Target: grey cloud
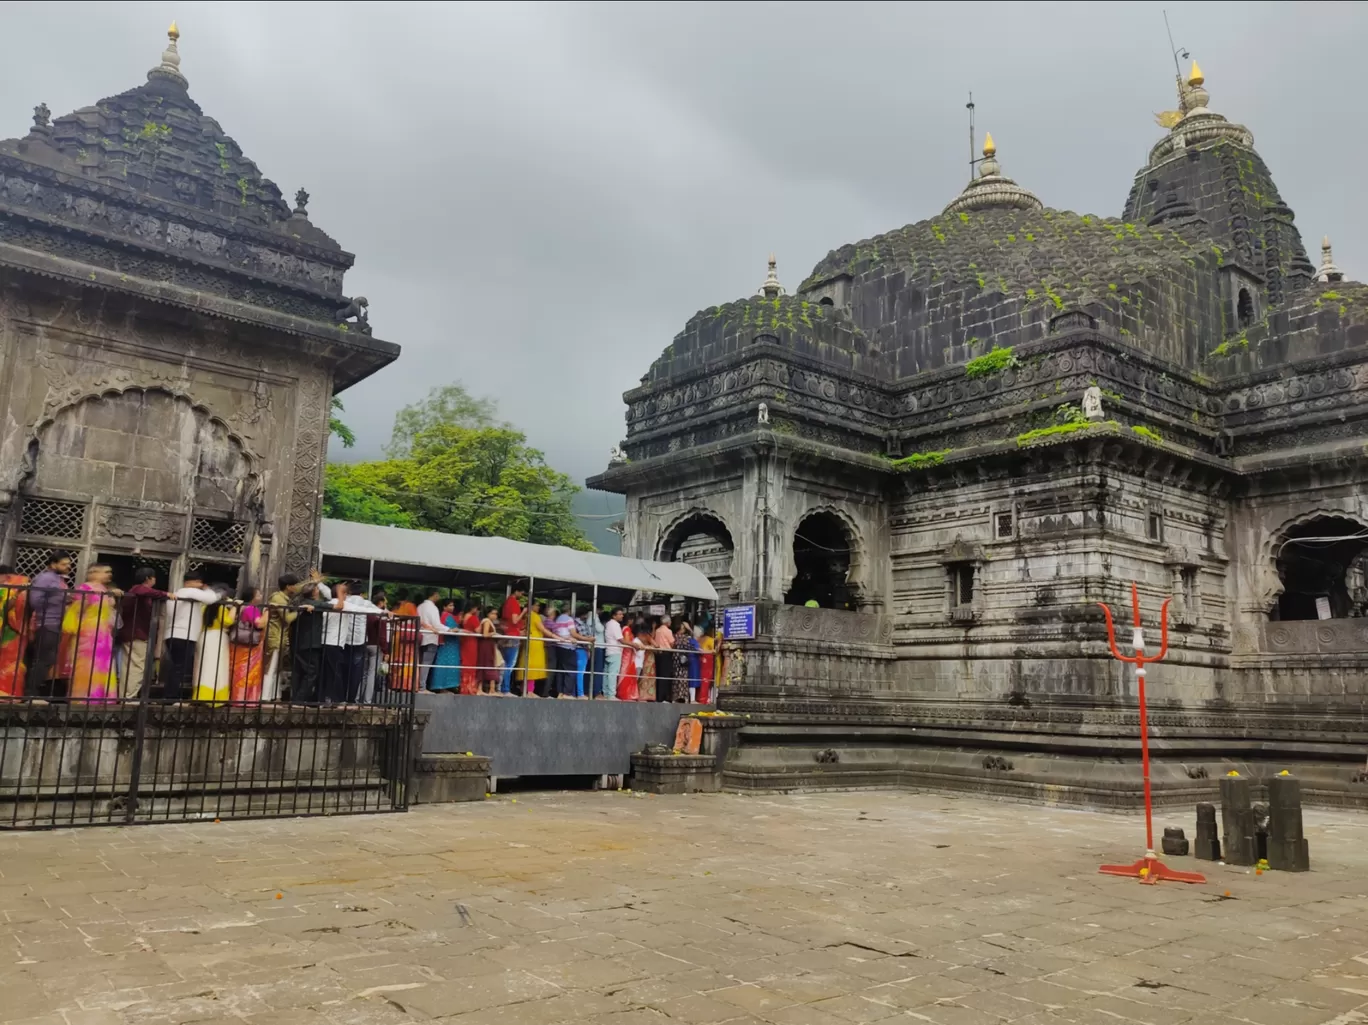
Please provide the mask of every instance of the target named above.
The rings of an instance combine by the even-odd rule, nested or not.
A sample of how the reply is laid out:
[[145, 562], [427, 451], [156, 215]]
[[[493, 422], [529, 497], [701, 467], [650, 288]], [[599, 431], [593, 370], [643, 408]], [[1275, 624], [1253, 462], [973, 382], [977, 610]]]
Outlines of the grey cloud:
[[[763, 278], [766, 253], [778, 254], [781, 279], [792, 288], [829, 249], [936, 213], [966, 182], [965, 92], [974, 90], [981, 131], [993, 131], [1005, 171], [1054, 207], [1115, 215], [1158, 132], [1151, 115], [1173, 105], [1173, 71], [1158, 5], [893, 4], [383, 4], [11, 4], [0, 9], [8, 60], [0, 67], [0, 136], [22, 134], [39, 99], [61, 113], [137, 84], [159, 55], [167, 22], [177, 17], [190, 92], [287, 194], [307, 185], [312, 219], [359, 257], [347, 288], [370, 298], [376, 332], [405, 346], [401, 361], [344, 396], [365, 456], [379, 454], [394, 408], [453, 378], [500, 401], [501, 412], [577, 479], [599, 470], [623, 430], [621, 397], [695, 310], [752, 292]], [[1204, 66], [1214, 108], [1249, 126], [1312, 250], [1330, 232], [1339, 265], [1358, 278], [1368, 263], [1368, 213], [1356, 188], [1366, 149], [1355, 116], [1368, 79], [1360, 51], [1368, 33], [1365, 8], [1244, 4], [1170, 5], [1176, 34]]]

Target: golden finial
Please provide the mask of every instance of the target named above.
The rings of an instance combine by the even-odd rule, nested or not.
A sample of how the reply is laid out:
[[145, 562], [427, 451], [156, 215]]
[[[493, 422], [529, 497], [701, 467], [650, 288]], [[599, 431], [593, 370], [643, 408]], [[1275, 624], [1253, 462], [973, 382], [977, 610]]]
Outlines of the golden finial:
[[1204, 76], [1197, 62], [1193, 60], [1188, 80], [1188, 84], [1195, 87], [1204, 84]]
[[996, 151], [996, 147], [990, 132], [985, 133], [985, 139], [982, 152], [984, 157], [992, 157]]
[[168, 37], [173, 40], [178, 40], [180, 35], [176, 21], [173, 20], [168, 30]]

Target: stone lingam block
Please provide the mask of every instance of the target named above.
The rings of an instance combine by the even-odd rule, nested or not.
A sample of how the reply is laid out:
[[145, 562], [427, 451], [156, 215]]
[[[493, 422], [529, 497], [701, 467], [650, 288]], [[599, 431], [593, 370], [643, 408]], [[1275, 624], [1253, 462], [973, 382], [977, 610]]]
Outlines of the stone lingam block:
[[1215, 805], [1204, 802], [1196, 805], [1196, 827], [1194, 857], [1204, 860], [1219, 861], [1221, 857], [1221, 849], [1217, 831]]
[[1267, 859], [1271, 868], [1279, 870], [1301, 872], [1309, 871], [1309, 849], [1303, 831], [1300, 781], [1288, 773], [1283, 772], [1268, 779], [1269, 809], [1267, 831]]
[[1233, 865], [1254, 865], [1257, 859], [1255, 820], [1251, 799], [1251, 780], [1237, 775], [1229, 775], [1220, 779], [1223, 833], [1222, 847], [1225, 863]]
[[1162, 853], [1167, 856], [1187, 856], [1189, 852], [1189, 843], [1182, 828], [1176, 827], [1165, 827], [1161, 843]]

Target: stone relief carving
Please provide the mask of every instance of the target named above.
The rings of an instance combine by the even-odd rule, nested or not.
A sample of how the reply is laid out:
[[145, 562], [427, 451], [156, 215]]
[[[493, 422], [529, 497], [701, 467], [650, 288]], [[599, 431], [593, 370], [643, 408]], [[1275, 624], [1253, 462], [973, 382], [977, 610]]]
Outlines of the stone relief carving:
[[301, 378], [297, 399], [294, 476], [291, 492], [284, 565], [288, 571], [303, 574], [309, 569], [314, 559], [320, 518], [316, 516], [321, 500], [327, 414], [330, 398], [330, 381], [316, 371]]
[[241, 414], [220, 416], [193, 396], [188, 378], [170, 371], [117, 368], [107, 368], [92, 374], [73, 373], [64, 369], [64, 362], [48, 349], [40, 350], [36, 362], [52, 375], [41, 414], [26, 434], [23, 459], [8, 479], [6, 491], [11, 493], [20, 489], [36, 472], [40, 441], [43, 433], [64, 410], [110, 395], [133, 391], [161, 391], [189, 405], [192, 409], [224, 427], [229, 437], [241, 450], [251, 468], [244, 494], [249, 507], [260, 507], [263, 501], [262, 457], [243, 437]]
[[[331, 265], [316, 256], [303, 255], [311, 250], [283, 236], [263, 245], [268, 236], [241, 225], [238, 229], [244, 237], [237, 238], [209, 227], [194, 226], [168, 217], [162, 219], [116, 200], [114, 190], [93, 182], [82, 182], [83, 193], [73, 194], [53, 185], [13, 174], [0, 174], [0, 199], [18, 207], [38, 206], [62, 220], [98, 233], [136, 238], [140, 243], [165, 246], [168, 251], [181, 251], [192, 259], [205, 259], [230, 264], [233, 271], [251, 270], [275, 278], [293, 281], [336, 294], [340, 293], [345, 267]], [[298, 254], [287, 250], [298, 247]]]
[[97, 514], [96, 527], [99, 536], [112, 539], [131, 539], [137, 541], [171, 542], [180, 538], [184, 525], [184, 518], [178, 515], [152, 511], [102, 507]]

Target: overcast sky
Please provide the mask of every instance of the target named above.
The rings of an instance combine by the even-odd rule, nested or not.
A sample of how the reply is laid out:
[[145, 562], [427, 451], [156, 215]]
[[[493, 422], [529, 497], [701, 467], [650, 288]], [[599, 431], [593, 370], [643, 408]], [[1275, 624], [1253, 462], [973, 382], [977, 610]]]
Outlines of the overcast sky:
[[[967, 180], [966, 91], [973, 89], [980, 132], [992, 130], [1005, 171], [1052, 207], [1119, 216], [1133, 175], [1160, 134], [1152, 113], [1175, 106], [1173, 67], [1159, 5], [825, 4], [220, 4], [117, 3], [0, 5], [0, 138], [25, 134], [34, 104], [45, 100], [57, 115], [136, 85], [158, 60], [173, 16], [191, 94], [288, 196], [307, 186], [312, 220], [358, 256], [346, 290], [369, 297], [375, 334], [403, 345], [401, 360], [343, 396], [364, 456], [379, 454], [397, 407], [452, 379], [499, 400], [501, 413], [577, 480], [601, 469], [624, 430], [621, 397], [696, 310], [755, 292], [771, 250], [790, 289], [832, 248], [936, 214]], [[1168, 4], [1175, 37], [1204, 68], [1213, 109], [1250, 127], [1317, 263], [1321, 235], [1331, 233], [1339, 266], [1360, 280], [1368, 263], [1363, 107], [1368, 91], [1368, 8], [1357, 4]]]

